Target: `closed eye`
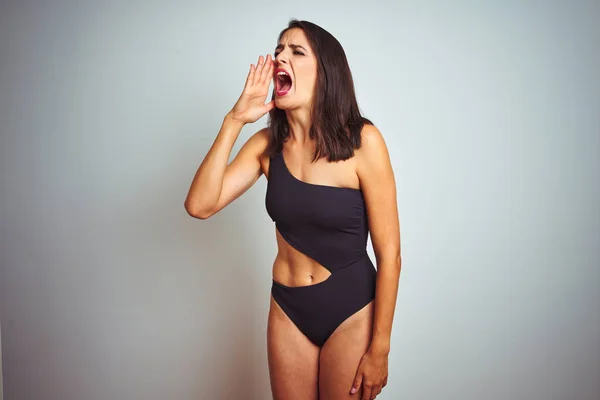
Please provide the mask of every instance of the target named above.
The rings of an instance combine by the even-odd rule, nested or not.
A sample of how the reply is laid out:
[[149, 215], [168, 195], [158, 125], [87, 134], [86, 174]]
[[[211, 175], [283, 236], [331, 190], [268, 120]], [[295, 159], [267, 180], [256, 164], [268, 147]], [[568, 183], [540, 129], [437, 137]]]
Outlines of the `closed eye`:
[[[298, 55], [304, 56], [303, 55], [305, 54], [299, 51], [295, 50], [294, 49], [293, 54]], [[275, 52], [274, 54], [274, 58], [275, 58], [281, 53], [279, 52]]]

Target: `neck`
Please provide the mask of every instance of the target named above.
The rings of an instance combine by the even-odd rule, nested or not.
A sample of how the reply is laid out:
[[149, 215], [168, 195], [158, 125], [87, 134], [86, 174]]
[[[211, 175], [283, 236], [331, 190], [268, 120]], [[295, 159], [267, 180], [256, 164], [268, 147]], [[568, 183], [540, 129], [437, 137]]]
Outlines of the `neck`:
[[290, 131], [291, 144], [297, 144], [303, 146], [310, 145], [311, 140], [309, 136], [309, 133], [312, 122], [309, 109], [305, 108], [300, 108], [292, 110], [286, 110], [286, 115]]

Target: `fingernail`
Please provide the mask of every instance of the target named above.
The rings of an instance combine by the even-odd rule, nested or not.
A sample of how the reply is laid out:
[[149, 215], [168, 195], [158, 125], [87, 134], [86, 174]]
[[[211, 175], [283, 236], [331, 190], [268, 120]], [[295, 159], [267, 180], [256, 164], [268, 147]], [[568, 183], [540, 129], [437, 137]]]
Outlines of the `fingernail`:
[[356, 388], [353, 387], [350, 392], [352, 394], [356, 393]]

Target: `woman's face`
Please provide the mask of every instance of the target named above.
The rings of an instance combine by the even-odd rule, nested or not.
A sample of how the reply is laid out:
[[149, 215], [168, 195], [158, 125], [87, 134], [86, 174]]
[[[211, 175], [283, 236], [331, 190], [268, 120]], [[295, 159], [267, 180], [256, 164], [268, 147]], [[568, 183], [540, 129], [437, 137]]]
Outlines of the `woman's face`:
[[275, 103], [278, 108], [283, 109], [292, 109], [311, 106], [317, 79], [317, 60], [302, 29], [296, 28], [292, 28], [284, 33], [275, 51], [275, 70], [274, 74], [275, 94]]

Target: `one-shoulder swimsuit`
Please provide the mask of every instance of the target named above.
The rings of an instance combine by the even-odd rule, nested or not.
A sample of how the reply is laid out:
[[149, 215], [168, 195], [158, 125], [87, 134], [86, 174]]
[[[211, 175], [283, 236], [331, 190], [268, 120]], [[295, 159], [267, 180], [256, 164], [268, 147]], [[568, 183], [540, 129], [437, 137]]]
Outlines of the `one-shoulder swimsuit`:
[[265, 204], [268, 214], [275, 223], [276, 229], [288, 244], [326, 268], [332, 274], [324, 280], [316, 284], [301, 286], [287, 286], [272, 279], [271, 293], [273, 298], [302, 333], [318, 346], [322, 346], [339, 325], [374, 299], [377, 272], [367, 253], [368, 221], [363, 193], [360, 189], [348, 188], [307, 183], [294, 177], [286, 166], [283, 155], [280, 151], [270, 162]]

